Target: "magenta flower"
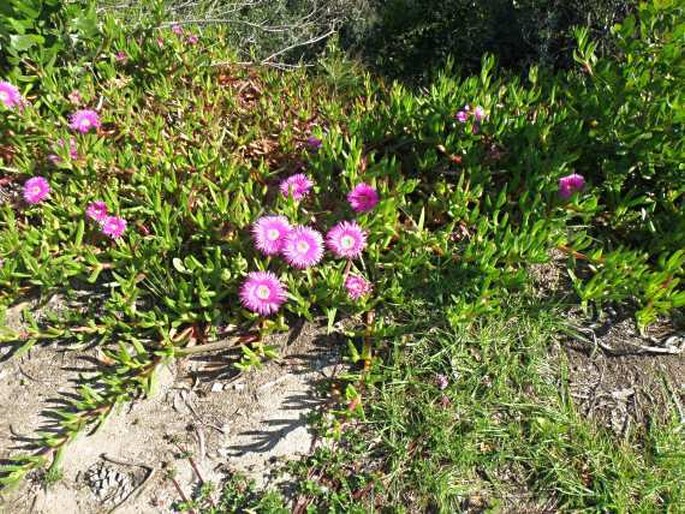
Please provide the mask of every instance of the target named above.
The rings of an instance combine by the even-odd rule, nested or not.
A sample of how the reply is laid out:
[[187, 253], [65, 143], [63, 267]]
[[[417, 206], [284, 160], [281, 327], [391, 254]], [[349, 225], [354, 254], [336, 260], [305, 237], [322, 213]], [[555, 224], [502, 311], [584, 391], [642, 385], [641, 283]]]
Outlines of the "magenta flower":
[[455, 117], [460, 123], [465, 123], [468, 119], [469, 114], [465, 111], [463, 110], [459, 110], [461, 111], [458, 111]]
[[585, 184], [585, 180], [583, 176], [578, 174], [573, 173], [573, 174], [563, 177], [559, 181], [559, 193], [562, 198], [567, 199], [571, 197], [575, 192], [582, 190]]
[[79, 110], [70, 116], [70, 129], [83, 133], [86, 133], [93, 129], [99, 128], [101, 124], [99, 117], [96, 111], [88, 109]]
[[33, 205], [42, 202], [50, 193], [51, 189], [49, 183], [44, 177], [38, 176], [27, 180], [24, 185], [23, 190], [23, 196], [26, 202]]
[[199, 36], [194, 34], [190, 34], [187, 38], [186, 40], [188, 44], [194, 45], [198, 43], [199, 39]]
[[115, 216], [106, 216], [102, 221], [101, 228], [101, 232], [112, 239], [117, 239], [122, 236], [125, 231], [127, 227], [127, 223], [125, 219]]
[[353, 300], [357, 300], [369, 294], [373, 289], [371, 284], [362, 276], [349, 274], [344, 284], [349, 297]]
[[17, 107], [21, 107], [23, 104], [23, 99], [20, 92], [15, 86], [10, 83], [5, 81], [0, 81], [0, 101], [6, 108], [11, 109]]
[[115, 55], [115, 57], [116, 61], [121, 62], [125, 64], [128, 60], [128, 56], [126, 52], [122, 51], [118, 51]]
[[164, 39], [160, 37], [159, 36], [156, 40], [157, 45], [159, 48], [163, 48], [164, 44]]
[[351, 222], [343, 221], [334, 226], [328, 233], [326, 239], [327, 247], [338, 257], [353, 259], [360, 257], [367, 244], [365, 231], [355, 222]]
[[[75, 138], [71, 137], [69, 141], [69, 154], [71, 159], [74, 160], [78, 159], [79, 156]], [[51, 154], [47, 157], [53, 164], [57, 165], [62, 162], [62, 158], [56, 154]], [[60, 138], [53, 149], [56, 151], [60, 148], [65, 148], [65, 141]]]
[[[108, 216], [108, 209], [104, 201], [95, 201], [90, 203], [87, 207], [86, 212], [86, 216], [94, 221], [102, 223], [105, 222]], [[125, 229], [125, 222], [124, 227]]]
[[282, 181], [279, 187], [282, 195], [287, 198], [289, 196], [296, 200], [300, 200], [309, 194], [313, 186], [312, 180], [306, 175], [302, 173], [293, 175]]
[[172, 32], [177, 35], [183, 35], [184, 31], [182, 27], [180, 25], [176, 24], [173, 24], [171, 28]]
[[365, 183], [360, 183], [348, 194], [347, 198], [353, 210], [358, 213], [370, 211], [379, 203], [379, 195], [375, 188]]
[[286, 300], [286, 289], [276, 275], [270, 272], [250, 272], [241, 287], [239, 293], [240, 302], [247, 309], [265, 316], [272, 314], [278, 311], [281, 306]]
[[279, 254], [283, 248], [286, 236], [292, 229], [286, 217], [282, 216], [265, 216], [256, 221], [252, 228], [252, 232], [254, 239], [256, 248], [265, 255], [269, 256]]
[[304, 269], [312, 266], [316, 264], [322, 259], [324, 250], [323, 239], [322, 235], [317, 231], [308, 227], [299, 226], [292, 229], [286, 237], [282, 251], [285, 260], [291, 265], [297, 268]]
[[486, 117], [486, 113], [484, 109], [480, 106], [477, 106], [474, 110], [474, 111], [473, 115], [477, 122], [479, 122], [483, 121]]

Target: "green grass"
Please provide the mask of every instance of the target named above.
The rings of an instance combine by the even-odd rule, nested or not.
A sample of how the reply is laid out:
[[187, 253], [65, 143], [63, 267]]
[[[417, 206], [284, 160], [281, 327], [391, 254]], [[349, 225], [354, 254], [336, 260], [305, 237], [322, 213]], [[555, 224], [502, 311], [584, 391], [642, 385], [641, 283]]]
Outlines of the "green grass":
[[[579, 415], [568, 392], [563, 311], [547, 304], [530, 305], [517, 301], [500, 315], [485, 320], [465, 330], [442, 327], [434, 311], [416, 310], [411, 330], [384, 347], [384, 360], [365, 376], [367, 387], [362, 387], [363, 418], [339, 417], [340, 425], [323, 420], [318, 425], [324, 433], [338, 432], [334, 444], [289, 467], [295, 472], [299, 495], [316, 506], [312, 512], [571, 512], [683, 512], [685, 467], [682, 459], [685, 439], [674, 405], [670, 423], [659, 423], [657, 419], [639, 436], [624, 441], [592, 420]], [[435, 380], [439, 374], [448, 376], [449, 385], [442, 391]]]
[[[549, 503], [564, 511], [657, 512], [676, 512], [682, 505], [682, 492], [676, 484], [683, 478], [684, 466], [672, 467], [685, 442], [674, 415], [673, 425], [652, 429], [646, 442], [635, 440], [623, 443], [588, 419], [579, 417], [568, 394], [561, 333], [562, 315], [546, 306], [512, 308], [466, 332], [434, 329], [413, 337], [410, 343], [394, 350], [377, 395], [367, 405], [372, 430], [382, 438], [381, 445], [387, 452], [386, 473], [391, 477], [387, 505], [401, 505], [404, 498], [414, 496], [418, 511], [456, 512], [476, 496], [494, 509], [502, 499], [509, 500], [521, 489], [529, 492], [533, 502]], [[441, 393], [434, 378], [439, 373], [450, 377], [450, 385]], [[531, 508], [530, 504], [517, 505], [521, 513]]]

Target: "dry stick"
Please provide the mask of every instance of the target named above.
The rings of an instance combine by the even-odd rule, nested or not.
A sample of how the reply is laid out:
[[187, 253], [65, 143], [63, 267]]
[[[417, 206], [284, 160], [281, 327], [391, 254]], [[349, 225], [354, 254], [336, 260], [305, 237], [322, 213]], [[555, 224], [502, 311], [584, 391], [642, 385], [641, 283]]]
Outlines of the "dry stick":
[[274, 58], [292, 49], [310, 44], [313, 44], [326, 38], [330, 36], [336, 32], [336, 29], [331, 29], [326, 33], [303, 42], [296, 43], [289, 46], [274, 53], [261, 61], [262, 64], [266, 64]]
[[[21, 365], [18, 366], [18, 367], [21, 374], [28, 378], [29, 380], [45, 385], [49, 385], [45, 381], [38, 379], [32, 376], [23, 369]], [[51, 389], [55, 389], [53, 386]]]
[[302, 28], [306, 24], [294, 25], [285, 25], [277, 26], [262, 25], [242, 20], [230, 19], [198, 19], [196, 20], [186, 20], [174, 22], [168, 22], [161, 25], [160, 27], [167, 27], [177, 25], [187, 25], [191, 24], [196, 25], [227, 24], [235, 24], [244, 25], [261, 30], [265, 32], [274, 33], [285, 32], [297, 28]]
[[183, 454], [185, 455], [198, 478], [202, 486], [205, 482], [201, 474], [198, 469], [196, 464], [190, 453], [187, 449], [183, 449], [178, 443], [174, 442], [174, 446]]
[[682, 347], [681, 349], [670, 347], [660, 347], [640, 345], [638, 348], [643, 353], [669, 354], [675, 355], [679, 354], [683, 352]]
[[[190, 501], [183, 491], [179, 484], [174, 477], [170, 476], [169, 475], [168, 479], [171, 480], [175, 487], [181, 498], [185, 504], [190, 505]], [[188, 512], [191, 514], [197, 514], [197, 512], [191, 507]]]
[[187, 458], [190, 464], [198, 478], [202, 486], [206, 483], [202, 476], [192, 456], [188, 455], [188, 457]]
[[[300, 29], [313, 23], [307, 21], [321, 10], [314, 8], [311, 12], [300, 19], [298, 23], [287, 25], [270, 25], [256, 23], [243, 20], [227, 18], [212, 18], [194, 19], [166, 22], [160, 25], [160, 28], [178, 25], [178, 26], [185, 25], [234, 24], [244, 25], [264, 31], [273, 33], [284, 32], [295, 29]], [[237, 10], [224, 11], [224, 14], [230, 14], [237, 11]], [[249, 6], [250, 4], [244, 4]]]
[[[180, 452], [184, 453], [190, 464], [195, 474], [200, 482], [201, 486], [205, 486], [205, 481], [195, 461], [191, 456], [189, 451], [185, 450], [178, 444], [174, 442], [174, 444]], [[212, 507], [216, 507], [214, 501], [210, 496], [209, 501]]]
[[264, 66], [280, 69], [284, 71], [306, 68], [315, 67], [315, 65], [310, 63], [294, 64], [279, 62], [266, 62], [244, 61], [239, 61], [235, 62], [231, 61], [220, 61], [211, 63], [211, 66], [226, 66], [230, 65], [247, 67]]
[[[676, 348], [671, 346], [661, 347], [641, 345], [632, 345], [641, 353], [667, 354], [676, 355], [684, 352], [684, 348]], [[598, 339], [593, 329], [589, 328], [575, 327], [582, 331], [589, 332], [592, 336], [594, 345], [612, 354], [616, 354], [616, 350], [614, 348]]]
[[194, 427], [198, 440], [199, 454], [201, 462], [204, 462], [206, 450], [205, 445], [205, 439], [204, 434], [201, 427], [196, 426]]
[[234, 346], [242, 341], [247, 342], [251, 342], [250, 338], [246, 340], [246, 336], [241, 336], [225, 340], [189, 347], [179, 348], [175, 350], [176, 354], [180, 356], [217, 351], [229, 348]]

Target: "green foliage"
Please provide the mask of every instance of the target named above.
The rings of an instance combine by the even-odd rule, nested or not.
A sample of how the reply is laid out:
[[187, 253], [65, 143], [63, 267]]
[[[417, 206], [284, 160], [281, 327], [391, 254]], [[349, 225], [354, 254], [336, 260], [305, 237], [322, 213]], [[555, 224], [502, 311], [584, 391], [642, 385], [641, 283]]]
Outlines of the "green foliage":
[[201, 487], [197, 496], [187, 503], [180, 503], [175, 506], [180, 512], [201, 512], [205, 514], [247, 514], [252, 513], [275, 514], [286, 514], [291, 511], [286, 508], [284, 499], [276, 492], [262, 492], [257, 490], [253, 481], [240, 474], [236, 473], [229, 476], [221, 485], [220, 495], [216, 503], [212, 498], [214, 484], [206, 484]]
[[[566, 103], [583, 124], [582, 154], [578, 156], [578, 162], [601, 188], [604, 197], [596, 212], [603, 213], [604, 223], [594, 225], [593, 236], [608, 240], [615, 249], [612, 255], [593, 250], [590, 260], [596, 267], [597, 275], [578, 290], [584, 303], [589, 299], [599, 301], [608, 294], [623, 298], [630, 296], [640, 298], [639, 323], [644, 326], [654, 321], [658, 315], [685, 305], [685, 296], [679, 284], [682, 279], [685, 262], [682, 249], [685, 245], [685, 182], [682, 165], [685, 148], [682, 137], [684, 116], [682, 85], [685, 79], [679, 47], [683, 32], [683, 8], [669, 1], [641, 7], [638, 16], [629, 16], [622, 25], [616, 25], [617, 46], [622, 56], [621, 60], [597, 59], [586, 31], [580, 30], [575, 58], [582, 65], [582, 72], [572, 76], [566, 94]], [[561, 128], [559, 136], [574, 142], [573, 134]], [[592, 245], [586, 240], [578, 245]]]
[[67, 58], [73, 59], [86, 48], [97, 38], [98, 33], [94, 2], [89, 0], [66, 1], [58, 0], [10, 0], [0, 5], [0, 70], [4, 71], [21, 63], [26, 66], [30, 61], [40, 66], [63, 64]]
[[[66, 408], [55, 411], [55, 431], [43, 435], [37, 451], [2, 469], [6, 485], [59, 454], [80, 431], [100, 424], [112, 407], [153, 390], [155, 370], [163, 360], [186, 355], [191, 346], [216, 343], [230, 333], [241, 347], [231, 364], [244, 371], [277, 354], [260, 336], [286, 327], [293, 317], [326, 318], [331, 329], [342, 319], [372, 319], [365, 325], [345, 329], [354, 363], [370, 363], [376, 342], [402, 341], [412, 323], [409, 313], [430, 311], [446, 343], [487, 319], [504, 317], [513, 297], [530, 292], [529, 265], [550, 262], [552, 251], [564, 251], [579, 304], [598, 310], [610, 302], [632, 303], [641, 328], [685, 306], [685, 277], [682, 78], [678, 46], [683, 34], [682, 7], [664, 1], [646, 6], [615, 30], [620, 59], [599, 57], [587, 32], [578, 30], [577, 67], [557, 74], [533, 67], [526, 78], [498, 73], [493, 57], [483, 59], [480, 73], [461, 79], [450, 63], [428, 88], [413, 91], [398, 83], [388, 85], [339, 61], [332, 48], [318, 71], [299, 69], [291, 73], [239, 65], [225, 27], [185, 27], [181, 34], [159, 25], [161, 4], [154, 4], [152, 18], [126, 31], [111, 14], [100, 20], [98, 45], [91, 58], [62, 67], [46, 65], [29, 78], [39, 85], [25, 109], [5, 110], [0, 120], [2, 187], [0, 210], [0, 306], [3, 311], [32, 295], [44, 302], [52, 293], [63, 293], [70, 307], [53, 316], [25, 315], [25, 327], [0, 329], [0, 343], [20, 352], [49, 340], [101, 346], [107, 369], [85, 384]], [[355, 218], [369, 234], [363, 258], [350, 263], [327, 256], [319, 266], [300, 272], [277, 258], [265, 258], [254, 249], [249, 226], [268, 212], [326, 231], [339, 220]], [[244, 310], [237, 298], [247, 272], [267, 269], [277, 274], [288, 288], [288, 301], [278, 314], [266, 319]], [[114, 241], [103, 237], [97, 224], [83, 216], [87, 204], [98, 199], [129, 222], [125, 236]], [[571, 506], [588, 507], [603, 499], [600, 493], [577, 494], [581, 477], [564, 468], [556, 477], [535, 466], [530, 473], [570, 486], [562, 491]], [[531, 425], [512, 425], [540, 448], [548, 438], [548, 413], [539, 406], [528, 407], [519, 395], [517, 401]], [[317, 183], [310, 199], [297, 203], [278, 194], [279, 181], [302, 169]], [[362, 180], [376, 187], [382, 200], [372, 212], [355, 215], [344, 198]], [[502, 382], [492, 391], [514, 394], [506, 379], [510, 361], [518, 357], [513, 339], [500, 355], [493, 341], [486, 350]], [[339, 437], [345, 422], [363, 414], [364, 389], [348, 383], [335, 432]], [[104, 125], [96, 132], [72, 134], [67, 117], [78, 107], [98, 108]], [[573, 414], [565, 412], [553, 458], [581, 458], [561, 443], [572, 436], [592, 444], [588, 431], [573, 429]], [[22, 184], [37, 174], [47, 178], [53, 191], [47, 201], [31, 206], [21, 199]], [[374, 481], [365, 474], [363, 485], [344, 474], [343, 465], [336, 478], [348, 491], [341, 497], [331, 497], [326, 490], [308, 491], [342, 510], [355, 490]], [[350, 269], [372, 280], [374, 293], [360, 302], [345, 295], [343, 282]], [[585, 188], [566, 199], [559, 196], [558, 180], [574, 171], [588, 179]], [[474, 456], [446, 446], [454, 434], [430, 442], [452, 461], [470, 465]], [[467, 104], [484, 108], [486, 117], [460, 123], [454, 115]], [[487, 409], [471, 404], [477, 424], [491, 417], [499, 399], [493, 392]], [[446, 488], [454, 476], [437, 474], [430, 487]], [[476, 392], [488, 371], [479, 368], [469, 387]], [[459, 496], [450, 492], [439, 508], [454, 508]], [[323, 140], [316, 153], [304, 144], [311, 135]], [[431, 461], [414, 476], [435, 472], [439, 463]], [[78, 157], [59, 143], [74, 137]], [[231, 492], [227, 506], [244, 500]], [[625, 503], [630, 483], [617, 495]], [[474, 365], [462, 344], [463, 361]]]

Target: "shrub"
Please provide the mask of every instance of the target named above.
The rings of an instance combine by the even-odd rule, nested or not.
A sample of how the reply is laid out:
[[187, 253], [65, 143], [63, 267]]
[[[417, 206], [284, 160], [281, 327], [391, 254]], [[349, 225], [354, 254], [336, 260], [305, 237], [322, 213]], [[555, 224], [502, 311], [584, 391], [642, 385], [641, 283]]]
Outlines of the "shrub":
[[464, 0], [393, 0], [388, 2], [372, 2], [366, 20], [351, 21], [343, 33], [345, 46], [361, 56], [378, 70], [392, 77], [427, 80], [433, 71], [443, 66], [450, 54], [465, 73], [477, 72], [481, 58], [486, 53], [494, 54], [502, 66], [516, 70], [532, 65], [568, 67], [572, 61], [573, 36], [570, 29], [577, 24], [588, 27], [603, 50], [609, 46], [609, 28], [635, 7], [636, 2], [628, 0], [577, 1], [539, 0], [473, 2]]
[[88, 0], [81, 0], [66, 2], [59, 0], [11, 0], [0, 5], [0, 70], [6, 71], [17, 64], [32, 62], [41, 66], [47, 64], [63, 63], [67, 58], [72, 59], [85, 48], [85, 44], [97, 34], [95, 11], [95, 2]]

